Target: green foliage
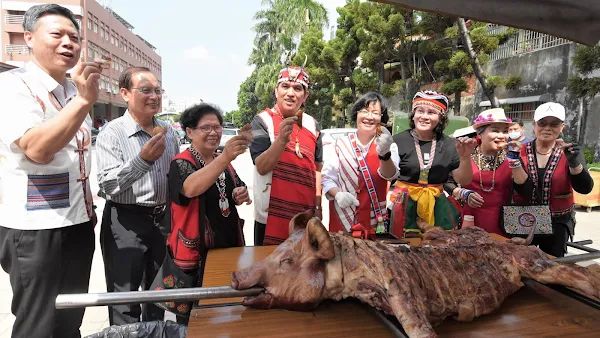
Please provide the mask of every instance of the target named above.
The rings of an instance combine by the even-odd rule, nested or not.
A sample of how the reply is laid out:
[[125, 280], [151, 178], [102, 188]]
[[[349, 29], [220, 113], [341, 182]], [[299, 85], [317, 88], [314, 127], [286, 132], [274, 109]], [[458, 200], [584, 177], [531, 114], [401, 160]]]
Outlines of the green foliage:
[[233, 110], [226, 113], [223, 118], [225, 123], [226, 122], [233, 122], [234, 126], [238, 128], [241, 128], [244, 124], [242, 123], [242, 119], [240, 110]]
[[577, 47], [575, 56], [573, 58], [573, 62], [579, 72], [585, 75], [595, 70], [600, 68], [600, 45], [596, 45], [592, 47], [580, 46]]
[[460, 50], [454, 53], [451, 57], [448, 64], [448, 70], [456, 72], [462, 74], [468, 74], [472, 73], [472, 69], [471, 62], [467, 54], [464, 51]]
[[518, 88], [518, 87], [521, 83], [522, 79], [520, 75], [511, 75], [505, 80], [504, 84], [504, 87], [508, 90], [514, 90]]
[[458, 27], [457, 27], [454, 25], [445, 29], [445, 34], [444, 34], [447, 38], [454, 39], [458, 37]]
[[403, 48], [396, 48], [397, 44], [403, 45], [405, 35], [406, 37], [404, 16], [406, 12], [402, 7], [370, 2], [361, 2], [354, 14], [357, 19], [356, 22], [357, 27], [356, 34], [360, 43], [360, 55], [365, 66], [373, 71], [379, 71], [380, 67], [384, 62], [402, 57]]
[[[342, 126], [349, 108], [360, 95], [370, 91], [379, 91], [386, 97], [395, 97], [405, 103], [410, 101], [416, 87], [426, 81], [443, 81], [442, 90], [449, 94], [468, 90], [468, 86], [463, 78], [472, 74], [473, 70], [470, 59], [460, 46], [461, 39], [454, 18], [426, 12], [410, 11], [404, 8], [370, 1], [347, 0], [345, 5], [337, 9], [339, 15], [335, 37], [327, 42], [323, 38], [323, 27], [327, 21], [325, 8], [314, 0], [262, 0], [263, 8], [253, 16], [257, 22], [254, 28], [256, 36], [248, 64], [255, 65], [255, 71], [240, 87], [238, 98], [239, 112], [230, 112], [236, 123], [238, 115], [241, 124], [249, 121], [259, 111], [274, 104], [274, 91], [278, 71], [286, 64], [301, 65], [307, 60], [306, 68], [311, 80], [310, 94], [305, 105], [306, 112], [318, 119], [323, 127], [330, 125]], [[488, 35], [486, 23], [471, 21], [470, 37], [476, 49], [480, 63], [487, 62], [488, 54], [516, 31], [509, 29], [498, 35]], [[399, 71], [401, 80], [386, 84], [381, 82], [384, 64], [394, 63], [394, 71]], [[516, 86], [519, 82], [516, 77], [505, 80], [492, 78], [493, 85]], [[309, 23], [305, 22], [308, 13]]]
[[595, 149], [591, 148], [592, 149], [585, 149], [584, 152], [584, 156], [586, 164], [590, 165], [589, 164], [593, 163], [595, 155]]
[[354, 96], [351, 88], [342, 88], [339, 92], [338, 94], [339, 98], [345, 107], [346, 106], [352, 104], [354, 101]]
[[382, 85], [380, 93], [385, 97], [388, 98], [395, 96], [401, 91], [404, 84], [404, 81], [400, 80], [398, 80], [394, 82], [394, 83]]
[[593, 98], [600, 93], [600, 77], [589, 77], [588, 74], [595, 70], [600, 69], [600, 46], [597, 45], [592, 47], [578, 46], [573, 61], [577, 69], [583, 76], [577, 75], [573, 76], [568, 79], [567, 87], [570, 92], [580, 98]]
[[450, 93], [448, 94], [466, 91], [468, 88], [468, 84], [462, 78], [458, 78], [445, 83], [441, 88], [440, 90], [445, 93]]
[[493, 90], [504, 85], [505, 81], [505, 80], [503, 77], [499, 76], [488, 76], [487, 79], [489, 87]]

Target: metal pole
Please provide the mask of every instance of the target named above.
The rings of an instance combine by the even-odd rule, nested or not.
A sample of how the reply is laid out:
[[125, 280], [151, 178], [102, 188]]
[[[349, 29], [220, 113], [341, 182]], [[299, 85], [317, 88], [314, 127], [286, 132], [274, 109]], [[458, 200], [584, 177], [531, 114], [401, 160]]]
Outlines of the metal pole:
[[236, 290], [228, 286], [222, 287], [188, 288], [151, 291], [114, 292], [106, 293], [84, 294], [59, 294], [56, 299], [55, 305], [57, 309], [79, 308], [93, 306], [98, 306], [130, 304], [153, 303], [167, 301], [192, 301], [206, 299], [243, 297], [257, 295], [265, 289], [259, 288], [252, 288], [245, 290]]
[[[568, 241], [567, 246], [569, 246], [583, 251], [592, 252], [596, 252], [600, 250], [598, 250], [593, 248], [587, 247], [582, 243], [578, 242], [574, 242], [570, 243]], [[589, 243], [585, 242], [585, 244], [591, 244], [592, 241], [590, 239]]]
[[600, 258], [600, 251], [589, 253], [584, 254], [562, 257], [551, 260], [550, 262], [557, 263], [574, 263], [592, 260]]

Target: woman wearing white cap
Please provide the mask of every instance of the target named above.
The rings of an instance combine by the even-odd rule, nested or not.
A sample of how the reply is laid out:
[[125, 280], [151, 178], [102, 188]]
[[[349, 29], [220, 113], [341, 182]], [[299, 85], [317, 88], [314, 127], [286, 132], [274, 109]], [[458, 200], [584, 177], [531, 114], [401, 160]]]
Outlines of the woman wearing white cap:
[[509, 142], [508, 130], [512, 122], [506, 115], [501, 107], [484, 111], [474, 120], [473, 127], [477, 133], [477, 140], [478, 146], [471, 156], [471, 163], [473, 170], [473, 181], [465, 186], [459, 187], [449, 182], [445, 185], [446, 190], [452, 191], [453, 196], [464, 204], [462, 211], [464, 220], [467, 216], [473, 216], [474, 225], [478, 226], [490, 233], [504, 235], [500, 223], [502, 206], [509, 201], [514, 181], [514, 188], [517, 193], [528, 194], [531, 190], [531, 183], [520, 159], [519, 152], [520, 145], [517, 141]]
[[534, 114], [534, 126], [535, 140], [523, 146], [520, 154], [533, 184], [531, 198], [525, 198], [515, 195], [515, 202], [526, 204], [538, 204], [549, 205], [552, 218], [553, 236], [535, 238], [533, 244], [539, 245], [540, 249], [551, 255], [562, 257], [566, 251], [566, 244], [568, 237], [572, 237], [574, 233], [574, 225], [572, 213], [574, 203], [573, 190], [583, 194], [588, 194], [593, 188], [594, 183], [585, 165], [585, 161], [578, 145], [566, 143], [559, 137], [565, 127], [565, 108], [558, 103], [550, 102], [539, 105]]

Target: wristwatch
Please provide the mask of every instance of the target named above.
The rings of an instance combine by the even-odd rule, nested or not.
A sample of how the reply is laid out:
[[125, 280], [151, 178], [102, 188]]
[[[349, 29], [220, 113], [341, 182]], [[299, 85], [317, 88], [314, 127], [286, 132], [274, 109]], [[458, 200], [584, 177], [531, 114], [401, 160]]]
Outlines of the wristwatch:
[[315, 208], [313, 209], [317, 210], [321, 210], [322, 209], [321, 206], [315, 206]]
[[391, 157], [391, 152], [389, 152], [384, 155], [383, 156], [379, 155], [378, 156], [380, 160], [385, 161], [389, 160]]

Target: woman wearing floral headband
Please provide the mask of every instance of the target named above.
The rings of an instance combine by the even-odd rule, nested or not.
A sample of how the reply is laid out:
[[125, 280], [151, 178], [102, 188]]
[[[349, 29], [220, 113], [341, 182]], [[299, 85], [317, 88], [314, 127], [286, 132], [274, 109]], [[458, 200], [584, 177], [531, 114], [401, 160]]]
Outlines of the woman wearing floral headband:
[[[392, 197], [391, 233], [399, 237], [416, 237], [422, 233], [417, 224], [417, 217], [428, 223], [450, 231], [458, 227], [460, 214], [444, 195], [442, 185], [447, 182], [449, 176], [464, 185], [470, 183], [473, 175], [469, 157], [475, 146], [474, 140], [469, 138], [459, 138], [455, 140], [443, 134], [448, 121], [447, 113], [448, 105], [448, 97], [433, 91], [416, 92], [409, 117], [410, 129], [395, 135], [393, 147], [397, 147], [398, 157], [391, 156], [399, 171]], [[382, 167], [381, 174], [385, 177], [392, 177], [395, 172], [386, 172]]]
[[478, 146], [471, 156], [472, 161], [473, 179], [471, 183], [467, 185], [458, 186], [450, 182], [446, 184], [446, 190], [452, 191], [452, 195], [464, 204], [462, 209], [463, 217], [469, 215], [474, 217], [474, 224], [489, 232], [504, 235], [500, 224], [502, 206], [508, 204], [513, 188], [519, 194], [528, 194], [531, 190], [531, 183], [526, 172], [523, 168], [523, 163], [519, 156], [520, 144], [517, 140], [509, 142], [508, 130], [513, 121], [506, 117], [503, 108], [496, 108], [484, 111], [473, 121], [473, 127], [477, 133], [477, 140]]

